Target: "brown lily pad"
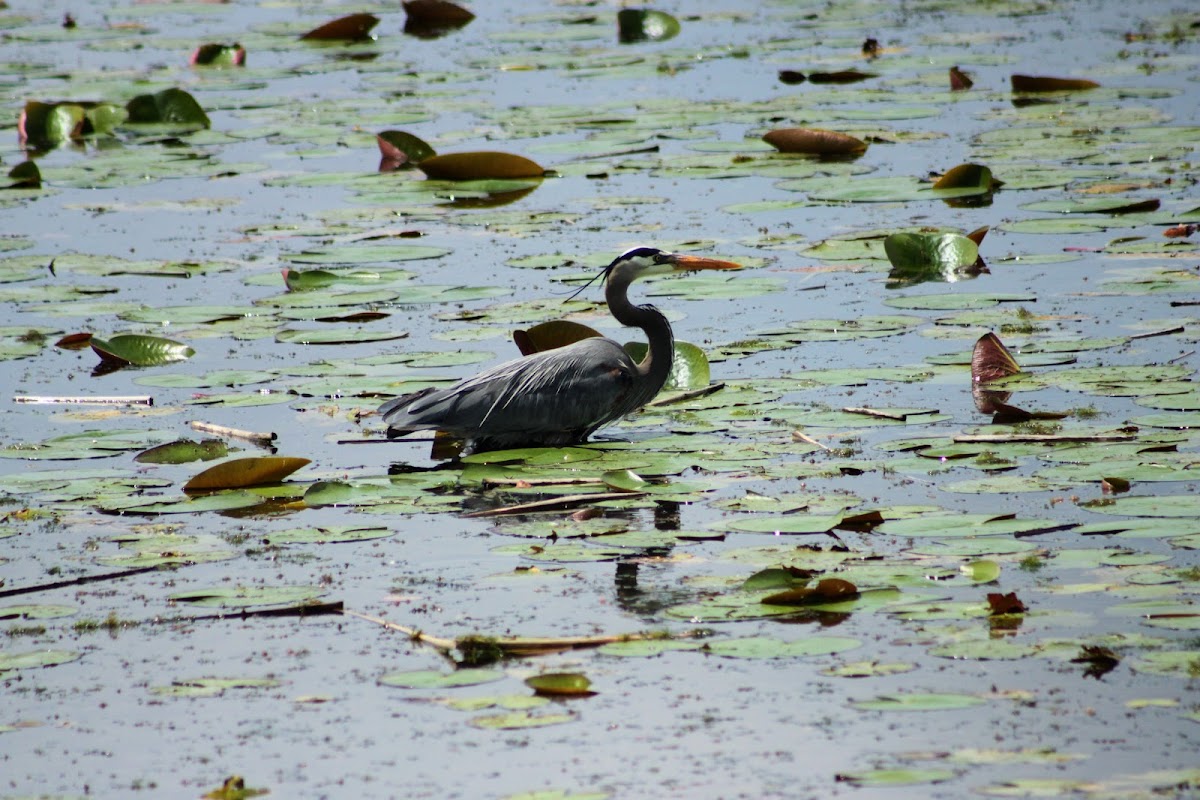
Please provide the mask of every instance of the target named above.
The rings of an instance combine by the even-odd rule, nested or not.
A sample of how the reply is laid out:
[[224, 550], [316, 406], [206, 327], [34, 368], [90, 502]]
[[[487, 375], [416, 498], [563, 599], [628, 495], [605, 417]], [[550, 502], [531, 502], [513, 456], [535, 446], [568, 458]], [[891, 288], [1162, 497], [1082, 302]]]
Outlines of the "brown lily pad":
[[524, 157], [503, 152], [487, 151], [477, 151], [440, 155], [425, 159], [417, 165], [430, 178], [448, 180], [472, 180], [537, 178], [545, 176], [545, 169], [536, 163]]
[[802, 128], [791, 128], [769, 131], [762, 139], [781, 152], [792, 153], [803, 153], [821, 155], [857, 155], [867, 150], [867, 144], [855, 137], [829, 130]]
[[326, 23], [302, 35], [300, 40], [325, 41], [361, 41], [370, 38], [370, 31], [379, 23], [379, 18], [371, 14], [363, 13], [358, 13], [345, 16]]

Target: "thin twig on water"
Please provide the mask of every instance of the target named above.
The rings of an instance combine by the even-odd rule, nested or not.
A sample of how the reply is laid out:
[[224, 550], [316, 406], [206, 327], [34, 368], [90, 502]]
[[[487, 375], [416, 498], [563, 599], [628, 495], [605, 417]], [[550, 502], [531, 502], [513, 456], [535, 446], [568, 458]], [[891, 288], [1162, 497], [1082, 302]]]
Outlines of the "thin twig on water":
[[277, 439], [277, 434], [273, 432], [252, 432], [201, 421], [192, 421], [188, 423], [193, 430], [229, 437], [242, 439], [257, 442], [271, 442]]
[[154, 402], [152, 396], [55, 396], [17, 395], [12, 398], [15, 403], [24, 404], [68, 404], [91, 405], [114, 405], [153, 406]]

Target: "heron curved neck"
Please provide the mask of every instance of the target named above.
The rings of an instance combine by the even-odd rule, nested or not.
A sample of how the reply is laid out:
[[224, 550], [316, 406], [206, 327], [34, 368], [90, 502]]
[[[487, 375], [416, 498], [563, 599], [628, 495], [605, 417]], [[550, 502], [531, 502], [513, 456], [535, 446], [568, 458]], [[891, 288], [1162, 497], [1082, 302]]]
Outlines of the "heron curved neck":
[[645, 378], [649, 396], [642, 402], [648, 402], [664, 385], [671, 370], [674, 352], [673, 332], [666, 317], [651, 305], [633, 305], [628, 298], [628, 289], [631, 281], [618, 279], [609, 281], [606, 287], [606, 298], [611, 314], [624, 325], [641, 328], [647, 337], [648, 349], [646, 355], [637, 366], [638, 374]]

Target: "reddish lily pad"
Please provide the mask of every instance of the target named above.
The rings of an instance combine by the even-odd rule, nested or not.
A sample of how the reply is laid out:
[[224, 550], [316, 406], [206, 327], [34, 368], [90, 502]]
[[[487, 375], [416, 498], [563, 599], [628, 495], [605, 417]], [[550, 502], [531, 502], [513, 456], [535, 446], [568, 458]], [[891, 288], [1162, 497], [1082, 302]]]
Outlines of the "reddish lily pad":
[[836, 156], [855, 155], [863, 153], [867, 148], [867, 143], [855, 137], [832, 130], [800, 128], [770, 130], [762, 139], [781, 152]]
[[356, 13], [339, 18], [326, 23], [312, 30], [301, 36], [301, 40], [319, 41], [360, 41], [371, 38], [370, 31], [379, 23], [379, 18], [371, 14], [365, 13]]
[[208, 43], [199, 46], [190, 56], [189, 64], [193, 66], [206, 66], [218, 68], [241, 66], [245, 65], [246, 50], [239, 44], [225, 45], [227, 44]]
[[[435, 149], [419, 137], [406, 132], [395, 130], [386, 130], [377, 134], [376, 139], [383, 160], [392, 169], [405, 164], [415, 164], [437, 155]], [[381, 163], [381, 171], [385, 171]]]
[[545, 169], [536, 163], [524, 157], [503, 152], [489, 151], [479, 151], [448, 154], [427, 158], [417, 165], [429, 178], [445, 180], [474, 180], [540, 178], [545, 175]]
[[404, 28], [404, 33], [423, 38], [435, 37], [443, 33], [461, 28], [473, 20], [475, 16], [472, 12], [447, 0], [404, 0], [403, 6], [407, 16]]
[[1098, 88], [1101, 84], [1086, 79], [1064, 78], [1041, 76], [1033, 76], [1018, 74], [1012, 74], [1011, 79], [1012, 92], [1027, 92], [1031, 93], [1067, 91], [1079, 91]]
[[528, 329], [512, 331], [514, 342], [524, 356], [558, 348], [589, 338], [602, 337], [601, 333], [586, 325], [568, 320], [553, 320], [532, 326]]

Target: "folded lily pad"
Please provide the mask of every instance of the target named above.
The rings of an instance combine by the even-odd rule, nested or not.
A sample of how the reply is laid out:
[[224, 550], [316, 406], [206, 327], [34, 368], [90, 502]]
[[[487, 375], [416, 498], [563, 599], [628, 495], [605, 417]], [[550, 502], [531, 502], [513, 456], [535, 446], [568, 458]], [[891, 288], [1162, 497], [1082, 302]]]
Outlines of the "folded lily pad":
[[118, 334], [106, 340], [93, 335], [88, 343], [104, 362], [126, 365], [143, 366], [155, 366], [185, 360], [196, 354], [192, 347], [176, 341], [160, 337], [136, 334]]
[[254, 486], [276, 483], [311, 462], [309, 459], [293, 457], [266, 456], [240, 458], [220, 463], [196, 475], [184, 485], [184, 490], [188, 492], [207, 491]]
[[403, 164], [415, 164], [437, 155], [435, 149], [420, 138], [406, 132], [395, 130], [385, 130], [376, 135], [377, 143], [382, 157], [392, 169]]
[[1033, 76], [1018, 74], [1012, 74], [1011, 79], [1012, 92], [1029, 92], [1034, 93], [1041, 92], [1078, 91], [1098, 88], [1101, 84], [1085, 79], [1063, 78], [1040, 76]]
[[50, 103], [30, 100], [26, 102], [18, 121], [18, 131], [21, 142], [29, 142], [39, 146], [52, 146], [68, 140], [79, 139], [88, 135], [109, 133], [127, 119], [127, 111], [115, 104], [86, 101], [69, 101]]
[[316, 41], [359, 41], [371, 38], [370, 31], [379, 23], [379, 18], [371, 14], [365, 13], [356, 13], [333, 20], [309, 31], [299, 38], [303, 40]]
[[207, 43], [199, 46], [190, 56], [189, 63], [193, 66], [206, 66], [218, 68], [241, 66], [245, 65], [246, 50], [240, 45], [235, 43], [231, 45], [212, 43]]
[[664, 41], [675, 37], [681, 30], [680, 22], [674, 17], [664, 12], [647, 9], [636, 9], [628, 8], [619, 10], [617, 17], [618, 27], [618, 40], [623, 43], [630, 43], [642, 41]]
[[444, 180], [466, 181], [471, 180], [499, 180], [544, 177], [546, 170], [535, 162], [521, 156], [495, 151], [479, 151], [448, 154], [427, 158], [419, 163], [418, 167], [430, 178]]
[[178, 88], [169, 88], [154, 94], [140, 95], [127, 102], [128, 121], [132, 123], [162, 123], [209, 128], [211, 123], [203, 109], [190, 93]]
[[790, 153], [803, 153], [821, 155], [855, 155], [863, 153], [867, 148], [867, 143], [853, 136], [830, 130], [802, 128], [791, 128], [769, 131], [762, 139], [781, 152]]

